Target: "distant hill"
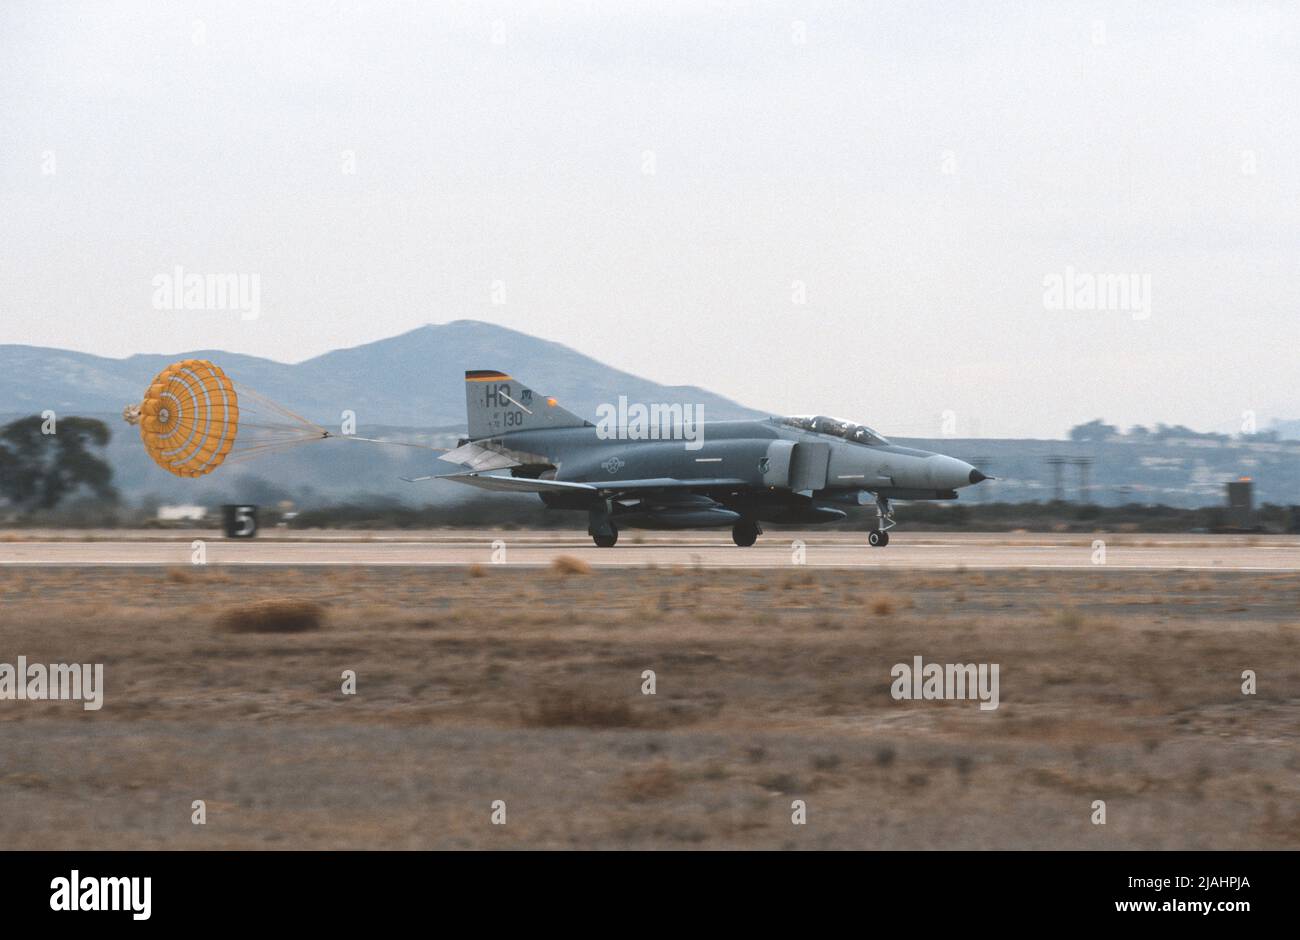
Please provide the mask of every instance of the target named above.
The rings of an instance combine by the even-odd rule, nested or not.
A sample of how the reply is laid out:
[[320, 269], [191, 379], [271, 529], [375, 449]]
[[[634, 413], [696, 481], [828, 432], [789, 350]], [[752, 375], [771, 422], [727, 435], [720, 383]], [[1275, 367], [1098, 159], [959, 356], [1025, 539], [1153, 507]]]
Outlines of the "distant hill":
[[625, 394], [631, 401], [703, 404], [706, 420], [762, 416], [758, 412], [700, 388], [665, 386], [609, 367], [566, 346], [492, 324], [467, 319], [440, 325], [428, 325], [400, 335], [291, 364], [216, 350], [194, 350], [165, 355], [137, 355], [120, 360], [42, 347], [0, 344], [0, 415], [28, 414], [51, 408], [60, 413], [119, 413], [124, 405], [138, 401], [150, 379], [168, 364], [185, 358], [211, 358], [243, 384], [325, 425], [335, 425], [343, 408], [354, 410], [361, 426], [463, 427], [465, 420], [463, 372], [467, 369], [499, 369], [516, 374], [538, 391], [558, 398], [571, 411], [594, 420], [597, 406]]
[[226, 501], [269, 502], [290, 497], [307, 503], [377, 497], [416, 502], [463, 499], [470, 491], [450, 484], [406, 484], [398, 478], [447, 471], [428, 451], [329, 441], [226, 467], [200, 480], [177, 479], [150, 463], [136, 431], [120, 421], [122, 407], [140, 400], [148, 382], [168, 364], [190, 357], [215, 360], [240, 383], [325, 426], [337, 426], [344, 408], [356, 412], [358, 435], [452, 447], [465, 428], [464, 370], [490, 368], [513, 373], [542, 393], [555, 396], [567, 409], [595, 421], [597, 406], [625, 394], [630, 401], [701, 404], [706, 421], [762, 416], [759, 412], [697, 387], [665, 386], [612, 368], [565, 346], [485, 322], [459, 320], [443, 325], [427, 325], [400, 335], [291, 364], [216, 350], [195, 350], [115, 359], [62, 350], [18, 345], [0, 345], [0, 423], [45, 410], [99, 417], [108, 423], [113, 436], [107, 452], [116, 485], [129, 501], [196, 502], [209, 505]]
[[[663, 386], [609, 367], [562, 345], [488, 323], [464, 320], [422, 327], [399, 336], [289, 364], [239, 354], [201, 350], [113, 359], [62, 350], [0, 345], [0, 422], [51, 408], [63, 415], [80, 414], [105, 418], [113, 434], [107, 453], [118, 487], [129, 501], [195, 502], [208, 505], [229, 501], [272, 502], [289, 498], [304, 506], [379, 498], [409, 503], [460, 501], [478, 493], [446, 483], [407, 484], [399, 478], [447, 471], [428, 450], [327, 441], [225, 468], [199, 480], [179, 480], [150, 463], [135, 431], [119, 421], [122, 406], [140, 399], [146, 383], [167, 364], [187, 357], [213, 358], [242, 383], [327, 426], [337, 426], [342, 409], [356, 411], [359, 435], [451, 447], [465, 426], [463, 370], [489, 367], [511, 372], [593, 421], [599, 404], [626, 394], [631, 401], [703, 404], [706, 421], [760, 416], [764, 414], [697, 387]], [[1224, 482], [1243, 476], [1255, 477], [1257, 502], [1300, 503], [1300, 441], [1234, 441], [1226, 435], [1113, 434], [1112, 429], [1094, 439], [1069, 441], [960, 439], [895, 440], [970, 460], [999, 479], [962, 492], [963, 502], [1050, 500], [1056, 491], [1051, 459], [1066, 458], [1060, 477], [1066, 499], [1079, 499], [1084, 473], [1074, 461], [1089, 458], [1087, 499], [1104, 504], [1135, 502], [1191, 507], [1222, 503]], [[1275, 426], [1284, 439], [1292, 426]], [[533, 506], [535, 497], [512, 497]], [[888, 415], [877, 418], [887, 433]]]
[[1280, 439], [1285, 440], [1300, 440], [1300, 420], [1276, 420], [1270, 425], [1269, 430], [1275, 432]]

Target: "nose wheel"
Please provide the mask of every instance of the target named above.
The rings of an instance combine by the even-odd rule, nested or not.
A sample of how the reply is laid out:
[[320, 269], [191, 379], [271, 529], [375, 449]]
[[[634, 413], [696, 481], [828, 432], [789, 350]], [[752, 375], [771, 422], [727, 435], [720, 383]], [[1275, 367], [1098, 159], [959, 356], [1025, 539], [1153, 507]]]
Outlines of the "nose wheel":
[[868, 542], [871, 547], [886, 547], [889, 542], [889, 535], [888, 530], [896, 524], [893, 517], [893, 509], [887, 497], [877, 496], [876, 500], [877, 520], [877, 526], [868, 533]]

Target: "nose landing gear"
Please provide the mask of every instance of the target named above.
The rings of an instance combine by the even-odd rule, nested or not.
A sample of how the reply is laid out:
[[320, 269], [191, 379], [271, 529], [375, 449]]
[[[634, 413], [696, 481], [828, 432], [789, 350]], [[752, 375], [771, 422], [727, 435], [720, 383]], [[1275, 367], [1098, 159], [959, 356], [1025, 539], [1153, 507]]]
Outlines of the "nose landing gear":
[[868, 532], [868, 542], [871, 547], [886, 547], [889, 542], [889, 535], [888, 530], [894, 527], [896, 523], [893, 518], [893, 509], [887, 497], [877, 496], [876, 500], [877, 520], [877, 526]]

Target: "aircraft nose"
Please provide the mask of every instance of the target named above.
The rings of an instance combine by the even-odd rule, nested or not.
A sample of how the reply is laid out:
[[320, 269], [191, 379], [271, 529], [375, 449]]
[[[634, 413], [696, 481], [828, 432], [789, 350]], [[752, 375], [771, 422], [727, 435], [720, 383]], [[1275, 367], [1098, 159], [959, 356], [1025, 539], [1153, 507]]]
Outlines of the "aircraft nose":
[[967, 462], [945, 455], [934, 455], [927, 460], [931, 485], [939, 489], [955, 489], [966, 486], [986, 478], [983, 474]]

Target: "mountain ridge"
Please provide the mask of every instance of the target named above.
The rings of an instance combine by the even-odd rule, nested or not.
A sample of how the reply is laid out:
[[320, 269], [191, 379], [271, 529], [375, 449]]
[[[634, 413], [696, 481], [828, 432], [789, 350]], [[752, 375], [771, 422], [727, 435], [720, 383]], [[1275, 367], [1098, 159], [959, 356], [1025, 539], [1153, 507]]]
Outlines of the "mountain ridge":
[[182, 351], [170, 354], [140, 353], [119, 359], [57, 348], [14, 344], [0, 345], [0, 414], [21, 414], [53, 409], [57, 412], [114, 413], [139, 398], [150, 380], [167, 365], [184, 358], [210, 358], [240, 383], [326, 425], [336, 423], [341, 409], [354, 410], [360, 423], [412, 426], [446, 426], [464, 424], [463, 372], [468, 369], [500, 369], [561, 400], [572, 412], [594, 418], [597, 406], [625, 394], [631, 401], [671, 401], [703, 405], [707, 420], [766, 416], [766, 414], [696, 386], [668, 386], [622, 371], [564, 345], [484, 321], [461, 319], [442, 324], [430, 323], [391, 337], [334, 350], [294, 363], [212, 349]]

